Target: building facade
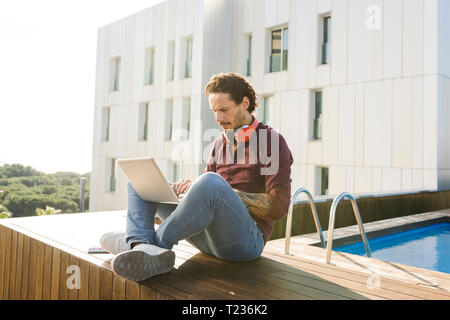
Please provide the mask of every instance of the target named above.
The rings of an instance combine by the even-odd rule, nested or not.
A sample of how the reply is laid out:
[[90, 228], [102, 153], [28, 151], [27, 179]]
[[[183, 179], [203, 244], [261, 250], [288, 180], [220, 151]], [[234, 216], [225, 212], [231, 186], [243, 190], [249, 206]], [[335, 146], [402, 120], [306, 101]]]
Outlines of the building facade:
[[292, 168], [293, 190], [304, 186], [317, 195], [332, 195], [346, 191], [354, 193], [380, 193], [413, 190], [450, 190], [450, 47], [450, 42], [445, 40], [450, 31], [450, 21], [445, 17], [450, 10], [449, 0], [168, 0], [150, 8], [99, 29], [90, 206], [91, 211], [122, 209], [126, 207], [126, 178], [114, 161], [121, 158], [154, 157], [168, 179], [195, 178], [204, 171], [205, 161], [220, 128], [215, 122], [203, 89], [213, 74], [232, 71], [245, 75], [254, 87], [258, 97], [257, 118], [277, 129], [286, 139], [295, 159]]

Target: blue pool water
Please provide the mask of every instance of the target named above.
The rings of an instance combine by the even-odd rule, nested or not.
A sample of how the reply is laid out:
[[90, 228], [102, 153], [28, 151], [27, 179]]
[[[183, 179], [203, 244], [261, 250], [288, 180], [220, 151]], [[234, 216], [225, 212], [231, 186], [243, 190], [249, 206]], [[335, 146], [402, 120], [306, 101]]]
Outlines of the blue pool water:
[[[411, 230], [371, 239], [369, 241], [372, 257], [383, 260], [448, 273], [450, 273], [450, 223], [439, 223], [428, 226], [417, 228]], [[333, 248], [333, 250], [343, 252], [359, 255], [365, 255], [363, 241], [339, 247]]]

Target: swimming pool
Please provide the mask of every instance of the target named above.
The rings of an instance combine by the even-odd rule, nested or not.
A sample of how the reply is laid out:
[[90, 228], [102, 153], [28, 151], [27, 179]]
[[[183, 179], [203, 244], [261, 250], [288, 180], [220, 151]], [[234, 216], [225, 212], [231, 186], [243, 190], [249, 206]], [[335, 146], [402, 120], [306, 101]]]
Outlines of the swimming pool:
[[[371, 249], [372, 257], [383, 260], [437, 271], [441, 272], [450, 273], [450, 223], [444, 222], [430, 225], [375, 238], [369, 239], [369, 244]], [[334, 248], [332, 250], [359, 255], [365, 255], [365, 250], [362, 241]]]

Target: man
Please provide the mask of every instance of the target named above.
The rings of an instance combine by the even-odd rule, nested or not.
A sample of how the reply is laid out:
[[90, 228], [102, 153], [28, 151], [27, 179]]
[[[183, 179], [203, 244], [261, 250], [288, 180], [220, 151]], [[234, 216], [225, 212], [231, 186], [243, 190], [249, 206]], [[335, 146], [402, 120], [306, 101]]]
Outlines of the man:
[[[185, 194], [178, 205], [163, 204], [145, 201], [140, 198], [132, 186], [128, 182], [128, 207], [126, 233], [108, 233], [102, 237], [101, 244], [103, 248], [116, 255], [111, 261], [113, 272], [130, 280], [140, 281], [172, 270], [175, 258], [172, 248], [179, 241], [185, 239], [204, 253], [228, 261], [250, 261], [259, 257], [273, 230], [274, 222], [287, 214], [290, 200], [291, 184], [290, 174], [293, 158], [284, 138], [271, 128], [258, 121], [252, 114], [258, 105], [254, 90], [244, 77], [233, 73], [214, 75], [205, 90], [216, 121], [225, 131], [215, 142], [204, 174], [195, 180], [183, 179], [171, 185], [177, 195]], [[154, 227], [155, 214], [161, 219], [162, 223], [156, 231]]]

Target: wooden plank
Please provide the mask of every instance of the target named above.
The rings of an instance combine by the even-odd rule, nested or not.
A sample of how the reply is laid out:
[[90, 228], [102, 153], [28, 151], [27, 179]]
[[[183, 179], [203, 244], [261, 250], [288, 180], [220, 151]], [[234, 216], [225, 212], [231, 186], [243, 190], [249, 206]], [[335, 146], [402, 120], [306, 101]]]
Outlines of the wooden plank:
[[9, 276], [10, 274], [9, 283], [9, 293], [8, 298], [12, 300], [15, 298], [15, 283], [16, 271], [17, 259], [16, 261], [17, 255], [17, 241], [18, 233], [16, 232], [12, 232], [11, 237], [11, 254], [10, 269]]
[[125, 283], [125, 299], [128, 300], [138, 300], [140, 295], [140, 287], [139, 283], [132, 281], [126, 280]]
[[[369, 289], [366, 284], [368, 276], [366, 275], [362, 276], [348, 272], [340, 277], [335, 275], [334, 268], [330, 266], [322, 268], [321, 273], [314, 270], [315, 266], [309, 263], [302, 263], [301, 270], [295, 269], [285, 264], [272, 259], [265, 259], [264, 257], [246, 264], [249, 264], [243, 269], [235, 265], [234, 268], [240, 275], [244, 275], [248, 277], [257, 277], [262, 274], [265, 275], [269, 274], [271, 278], [280, 276], [276, 273], [283, 272], [287, 272], [295, 275], [295, 282], [301, 280], [303, 284], [318, 288], [323, 287], [323, 282], [331, 282], [329, 288], [334, 290], [333, 292], [338, 293], [343, 290], [340, 287], [333, 288], [335, 284], [342, 287], [350, 289], [352, 292], [348, 296], [351, 298], [355, 296], [362, 295], [369, 298], [376, 299], [385, 298], [408, 299], [414, 298], [413, 296], [382, 289]], [[183, 250], [187, 251], [196, 249], [189, 246], [181, 245], [177, 253]], [[216, 259], [210, 258], [211, 262], [207, 262], [209, 267]], [[359, 282], [354, 280], [354, 276], [359, 276]], [[205, 259], [209, 256], [203, 255]], [[326, 271], [330, 272], [327, 275]]]
[[156, 300], [157, 294], [158, 292], [144, 285], [141, 285], [140, 291], [140, 295], [139, 299], [142, 300]]
[[17, 252], [15, 268], [16, 270], [15, 275], [14, 294], [13, 299], [18, 300], [20, 299], [21, 282], [22, 278], [22, 270], [23, 248], [23, 234], [19, 233], [18, 232], [17, 239]]
[[[81, 269], [79, 265], [79, 259], [76, 257], [72, 255], [70, 255], [69, 258], [69, 265], [74, 266], [78, 266], [76, 267], [80, 268], [80, 275], [79, 273], [80, 279], [80, 288], [81, 286]], [[78, 298], [78, 293], [80, 289], [78, 288], [69, 288], [68, 297], [69, 300], [77, 300]]]
[[[347, 279], [362, 279], [365, 283], [370, 275], [360, 272], [354, 270], [337, 267], [306, 260], [304, 261], [297, 257], [287, 256], [282, 254], [269, 252], [265, 251], [264, 254], [265, 257], [271, 258], [284, 263], [289, 266], [299, 266], [299, 264], [304, 263], [310, 265], [309, 268], [321, 266], [330, 269], [331, 275], [335, 276], [341, 272], [345, 273]], [[407, 295], [424, 299], [428, 299], [429, 296], [438, 297], [438, 296], [442, 298], [442, 294], [438, 290], [427, 288], [423, 288], [400, 281], [382, 277], [381, 283], [383, 288], [401, 293], [407, 294]]]
[[[379, 273], [384, 278], [400, 281], [412, 284], [417, 288], [417, 284], [421, 282], [425, 284], [430, 283], [441, 285], [444, 289], [449, 286], [449, 282], [448, 275], [432, 271], [384, 261], [373, 258], [370, 258], [338, 252], [333, 252], [332, 261], [334, 266], [342, 267], [346, 269], [371, 274], [368, 270]], [[293, 244], [291, 252], [294, 254], [294, 259], [301, 257], [306, 257], [313, 263], [323, 264], [325, 249], [309, 246]], [[281, 256], [286, 256], [281, 253], [280, 247], [274, 248], [267, 246], [264, 252], [269, 252]], [[444, 292], [450, 297], [448, 290], [440, 290]]]
[[0, 224], [0, 300], [3, 300], [3, 294], [4, 280], [6, 269], [7, 271], [6, 264], [6, 257], [5, 259], [6, 252], [6, 248], [9, 244], [6, 239], [6, 236], [7, 232], [6, 227]]
[[[231, 276], [244, 282], [248, 279], [259, 283], [263, 286], [265, 291], [274, 298], [279, 299], [295, 299], [294, 294], [300, 294], [305, 295], [311, 298], [328, 299], [360, 299], [373, 298], [372, 294], [362, 296], [361, 294], [336, 285], [334, 283], [315, 277], [306, 277], [307, 273], [303, 272], [302, 277], [299, 277], [302, 281], [286, 281], [278, 279], [271, 274], [277, 269], [273, 268], [270, 270], [260, 266], [259, 261], [250, 267], [249, 262], [240, 264], [234, 263], [232, 264], [213, 257], [201, 254], [196, 256], [196, 260], [208, 269], [216, 268], [222, 270]], [[182, 250], [187, 250], [188, 246], [184, 246], [176, 251], [178, 255], [183, 255]], [[195, 267], [199, 272], [203, 272], [202, 267]], [[258, 267], [257, 272], [255, 267]]]
[[100, 268], [92, 264], [89, 264], [89, 296], [88, 300], [98, 300], [99, 298], [99, 289], [100, 283], [99, 285], [100, 275]]
[[[177, 271], [182, 268], [192, 273], [196, 273], [209, 280], [209, 285], [219, 288], [223, 288], [230, 287], [229, 292], [233, 292], [235, 296], [244, 299], [263, 300], [280, 299], [295, 299], [308, 300], [312, 298], [316, 295], [325, 296], [329, 299], [345, 299], [345, 297], [340, 297], [336, 295], [325, 292], [315, 292], [315, 289], [302, 286], [295, 288], [296, 284], [286, 283], [280, 285], [280, 281], [269, 283], [266, 275], [258, 275], [255, 277], [248, 277], [248, 274], [239, 273], [237, 270], [245, 269], [245, 263], [230, 263], [211, 257], [204, 255], [196, 255], [195, 258], [191, 258], [180, 250], [177, 250], [177, 258], [186, 259], [179, 267]], [[240, 264], [242, 269], [238, 269]]]
[[35, 289], [37, 269], [36, 267], [37, 251], [37, 241], [32, 238], [30, 238], [30, 250], [29, 269], [28, 286], [27, 299], [30, 300], [34, 300], [35, 298]]
[[80, 289], [78, 293], [78, 299], [81, 300], [88, 300], [89, 298], [89, 275], [90, 277], [89, 266], [90, 265], [87, 261], [80, 259], [79, 258], [80, 274], [81, 278]]
[[156, 292], [156, 294], [155, 299], [158, 300], [174, 300], [171, 296], [164, 294], [160, 292]]
[[188, 292], [187, 288], [181, 288], [177, 289], [168, 285], [169, 284], [162, 282], [164, 281], [159, 281], [155, 278], [151, 278], [142, 282], [143, 286], [147, 286], [152, 289], [156, 291], [167, 295], [177, 300], [203, 300], [206, 298], [203, 298], [190, 292]]
[[100, 285], [99, 296], [100, 300], [111, 300], [112, 298], [113, 284], [113, 274], [110, 270], [101, 269], [100, 272]]
[[115, 300], [123, 300], [125, 297], [125, 279], [113, 273], [113, 288], [112, 299]]
[[60, 276], [61, 256], [61, 252], [59, 249], [53, 248], [52, 257], [51, 281], [51, 283], [50, 300], [58, 300], [59, 298], [59, 288]]
[[28, 296], [28, 279], [30, 274], [29, 270], [30, 262], [30, 238], [26, 236], [24, 236], [23, 241], [23, 248], [22, 269], [22, 273], [21, 271], [22, 278], [20, 294], [20, 299], [23, 300], [27, 300]]
[[[42, 290], [39, 290], [40, 294], [43, 296], [39, 299], [50, 300], [51, 296], [52, 288], [52, 267], [53, 251], [52, 247], [41, 242], [40, 241], [40, 246], [42, 246], [44, 253], [44, 260], [42, 272], [42, 281], [38, 282], [36, 280], [36, 288], [38, 288], [38, 283]], [[35, 278], [37, 280], [40, 278]]]
[[[41, 300], [43, 296], [43, 289], [45, 281], [44, 276], [45, 265], [46, 261], [45, 250], [45, 246], [42, 242], [38, 241], [36, 241], [36, 267], [35, 280], [34, 299], [37, 300]], [[48, 261], [48, 256], [47, 259]]]
[[60, 258], [60, 267], [59, 288], [59, 300], [67, 300], [68, 298], [69, 290], [67, 284], [67, 282], [69, 275], [67, 272], [69, 265], [69, 254], [63, 251], [61, 251]]

